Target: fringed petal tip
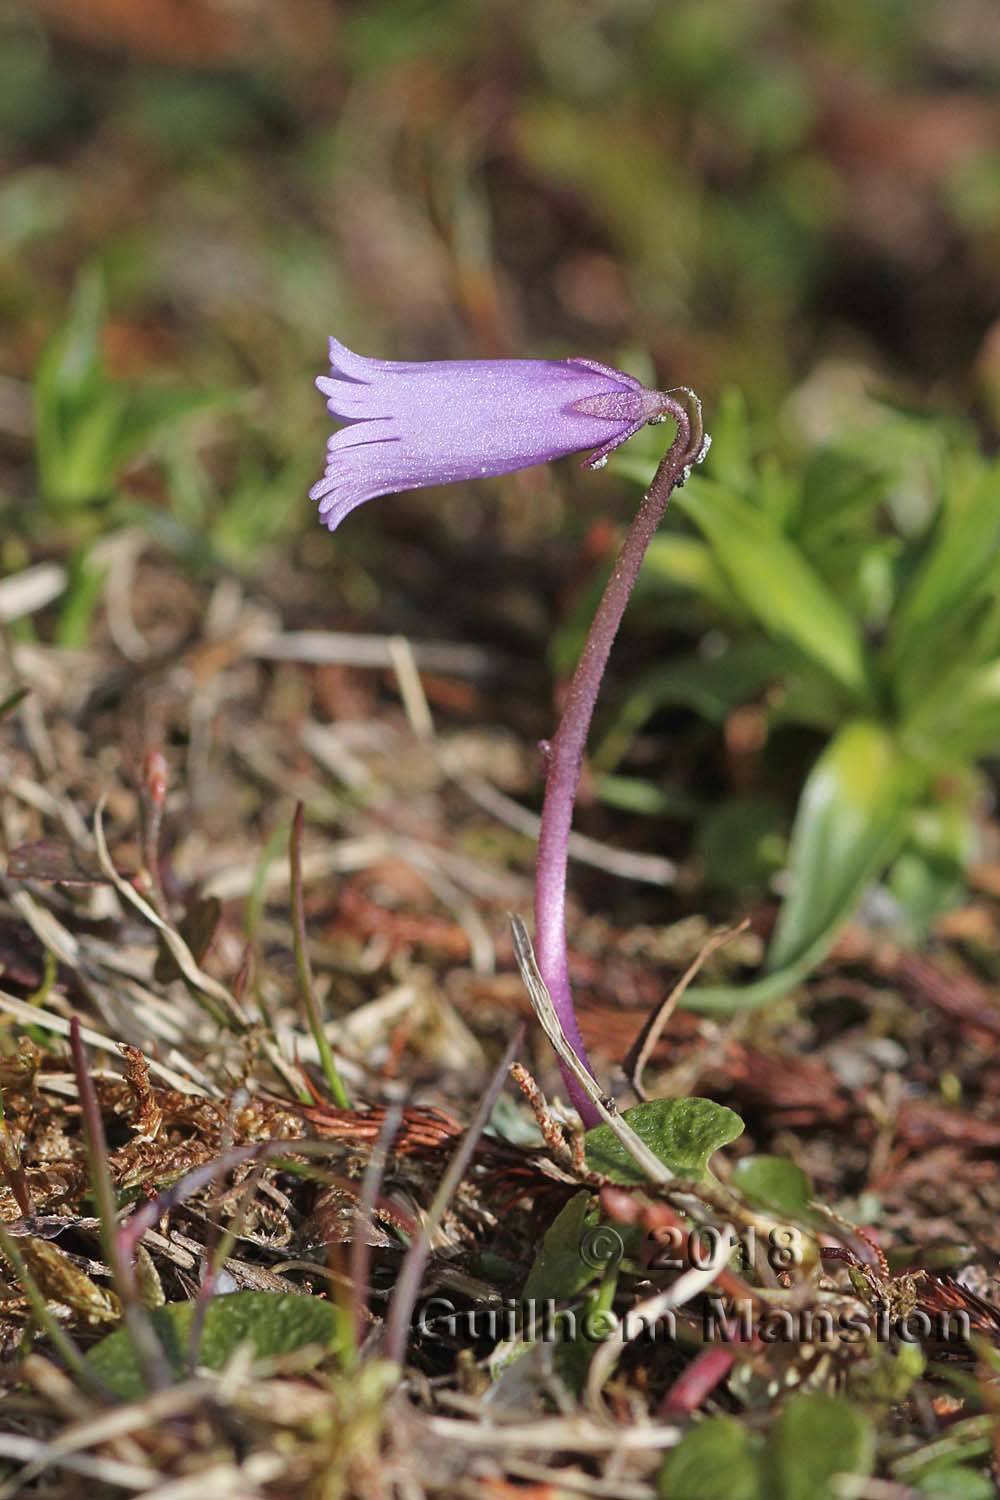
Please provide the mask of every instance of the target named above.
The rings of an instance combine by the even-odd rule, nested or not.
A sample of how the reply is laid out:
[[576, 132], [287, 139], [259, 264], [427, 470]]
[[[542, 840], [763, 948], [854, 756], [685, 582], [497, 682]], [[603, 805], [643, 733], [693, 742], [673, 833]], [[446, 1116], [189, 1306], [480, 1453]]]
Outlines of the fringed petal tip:
[[329, 362], [332, 374], [344, 376], [350, 379], [364, 379], [366, 370], [373, 362], [355, 353], [330, 335], [328, 343]]
[[312, 486], [309, 492], [309, 499], [315, 503], [321, 502], [332, 490], [337, 482], [336, 477], [331, 468], [327, 468], [322, 478]]
[[342, 481], [343, 476], [331, 475], [329, 471], [309, 492], [311, 501], [318, 502], [319, 520], [330, 532], [334, 532], [348, 514], [372, 496], [367, 492], [337, 493], [336, 487], [338, 480]]

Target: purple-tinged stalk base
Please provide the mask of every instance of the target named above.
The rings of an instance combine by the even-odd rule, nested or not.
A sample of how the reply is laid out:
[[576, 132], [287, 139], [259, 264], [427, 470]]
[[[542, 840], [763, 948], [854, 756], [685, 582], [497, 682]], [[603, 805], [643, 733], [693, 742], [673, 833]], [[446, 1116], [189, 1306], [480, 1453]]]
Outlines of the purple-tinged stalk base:
[[[574, 806], [590, 724], [609, 654], [647, 549], [674, 489], [685, 481], [692, 465], [703, 457], [706, 447], [698, 398], [684, 388], [662, 394], [661, 414], [677, 421], [677, 435], [661, 463], [628, 532], [590, 628], [582, 654], [572, 679], [561, 721], [548, 749], [546, 784], [537, 855], [535, 887], [535, 951], [538, 965], [571, 1048], [593, 1075], [576, 1018], [569, 979], [565, 924], [568, 845]], [[595, 1107], [568, 1070], [561, 1064], [568, 1093], [587, 1129], [601, 1122]]]

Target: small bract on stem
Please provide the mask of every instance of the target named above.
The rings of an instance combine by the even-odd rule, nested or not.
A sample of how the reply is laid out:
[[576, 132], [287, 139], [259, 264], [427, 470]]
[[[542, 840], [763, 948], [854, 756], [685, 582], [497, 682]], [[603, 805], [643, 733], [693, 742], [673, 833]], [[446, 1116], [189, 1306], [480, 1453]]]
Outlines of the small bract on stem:
[[[331, 413], [344, 424], [328, 443], [326, 472], [310, 492], [331, 531], [358, 505], [387, 493], [508, 473], [589, 448], [594, 450], [584, 465], [602, 468], [611, 453], [644, 425], [674, 419], [678, 429], [629, 530], [593, 622], [569, 690], [562, 720], [546, 754], [546, 785], [536, 870], [535, 911], [537, 964], [571, 1048], [591, 1073], [574, 1010], [568, 972], [565, 925], [567, 858], [573, 810], [590, 723], [609, 653], [646, 551], [672, 493], [707, 450], [698, 398], [684, 387], [665, 392], [648, 389], [633, 377], [588, 359], [431, 361], [420, 363], [376, 360], [357, 355], [331, 338], [329, 375], [317, 379]], [[570, 1095], [586, 1126], [597, 1124], [598, 1114], [574, 1076], [562, 1068]]]

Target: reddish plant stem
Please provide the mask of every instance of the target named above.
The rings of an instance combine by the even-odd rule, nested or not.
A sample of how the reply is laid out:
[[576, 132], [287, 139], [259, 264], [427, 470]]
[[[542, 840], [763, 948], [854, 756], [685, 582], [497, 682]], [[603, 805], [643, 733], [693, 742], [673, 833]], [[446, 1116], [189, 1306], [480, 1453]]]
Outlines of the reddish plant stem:
[[[590, 628], [581, 657], [573, 675], [559, 727], [549, 749], [545, 793], [540, 828], [535, 881], [535, 949], [539, 970], [548, 988], [569, 1045], [592, 1074], [593, 1070], [585, 1050], [574, 1009], [568, 971], [565, 918], [568, 842], [585, 749], [596, 700], [612, 646], [647, 549], [674, 489], [686, 479], [690, 466], [703, 455], [704, 441], [699, 402], [692, 392], [680, 390], [681, 401], [664, 392], [662, 412], [677, 421], [676, 437], [660, 464], [625, 539]], [[596, 1109], [567, 1069], [561, 1068], [571, 1100], [588, 1128], [601, 1122]]]
[[659, 1415], [664, 1419], [674, 1416], [689, 1416], [699, 1408], [704, 1401], [729, 1373], [735, 1362], [735, 1355], [727, 1349], [712, 1348], [703, 1351], [696, 1356], [670, 1388], [661, 1405]]

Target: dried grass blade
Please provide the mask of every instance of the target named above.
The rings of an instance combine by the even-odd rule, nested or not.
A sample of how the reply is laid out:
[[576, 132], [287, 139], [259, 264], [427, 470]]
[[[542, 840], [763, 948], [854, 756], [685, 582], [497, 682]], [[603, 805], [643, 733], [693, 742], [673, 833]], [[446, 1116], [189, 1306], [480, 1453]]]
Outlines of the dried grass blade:
[[556, 1053], [591, 1100], [602, 1119], [652, 1182], [662, 1185], [675, 1176], [619, 1115], [612, 1102], [606, 1099], [567, 1041], [547, 987], [538, 969], [530, 937], [522, 919], [512, 914], [510, 918], [516, 960], [535, 1013]]
[[165, 943], [184, 977], [195, 991], [199, 991], [222, 1006], [229, 1020], [240, 1033], [248, 1029], [248, 1023], [241, 1009], [229, 991], [219, 982], [200, 968], [189, 948], [175, 928], [163, 920], [132, 886], [117, 872], [111, 860], [103, 829], [103, 804], [99, 804], [95, 812], [94, 835], [98, 859], [104, 873], [123, 899], [135, 908], [163, 937]]
[[[29, 1004], [0, 990], [0, 1011], [8, 1014], [26, 1026], [35, 1027], [68, 1037], [70, 1033], [70, 1023], [64, 1018]], [[148, 1059], [150, 1073], [162, 1078], [168, 1086], [184, 1093], [200, 1097], [208, 1097], [208, 1091], [196, 1083], [153, 1059]], [[92, 1028], [81, 1025], [80, 1030], [81, 1038], [90, 1045], [107, 1051], [114, 1055], [117, 1043]]]
[[724, 944], [749, 928], [749, 919], [745, 919], [736, 926], [716, 933], [709, 937], [670, 992], [652, 1012], [644, 1023], [622, 1062], [622, 1069], [636, 1095], [643, 1101], [646, 1097], [642, 1082], [642, 1074], [663, 1030], [686, 990], [697, 976], [707, 959]]

